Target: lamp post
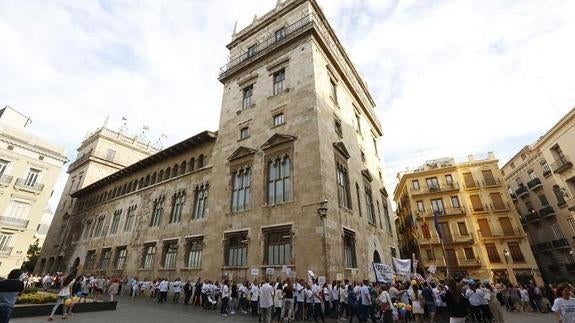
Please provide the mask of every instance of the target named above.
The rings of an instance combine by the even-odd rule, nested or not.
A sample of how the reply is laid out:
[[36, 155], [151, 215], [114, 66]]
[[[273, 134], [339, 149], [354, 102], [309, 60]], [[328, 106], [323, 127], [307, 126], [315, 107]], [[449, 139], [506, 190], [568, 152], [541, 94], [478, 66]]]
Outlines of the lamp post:
[[328, 274], [329, 266], [328, 262], [329, 260], [328, 255], [327, 232], [327, 213], [328, 209], [327, 204], [328, 202], [329, 201], [325, 200], [320, 203], [320, 207], [317, 210], [318, 213], [322, 222], [323, 230], [323, 245], [325, 261], [324, 262], [324, 274], [327, 278]]
[[510, 252], [506, 249], [503, 250], [505, 260], [506, 262], [507, 277], [510, 282], [511, 274], [509, 266], [509, 260]]

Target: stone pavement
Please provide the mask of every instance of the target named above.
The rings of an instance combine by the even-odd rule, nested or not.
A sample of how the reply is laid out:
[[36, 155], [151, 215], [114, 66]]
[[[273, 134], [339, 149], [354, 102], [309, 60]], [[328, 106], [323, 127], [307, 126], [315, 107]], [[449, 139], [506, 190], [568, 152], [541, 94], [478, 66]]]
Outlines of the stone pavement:
[[[224, 317], [220, 316], [218, 311], [208, 311], [190, 306], [185, 306], [181, 304], [162, 304], [154, 303], [149, 297], [133, 300], [127, 297], [120, 297], [119, 303], [116, 311], [110, 311], [86, 313], [80, 313], [72, 316], [65, 322], [97, 323], [136, 322], [140, 323], [177, 322], [211, 323], [224, 322], [250, 322], [254, 323], [258, 320], [243, 314]], [[506, 323], [517, 323], [556, 322], [553, 314], [509, 313], [505, 312]], [[44, 317], [14, 319], [9, 322], [17, 323], [27, 323], [46, 322], [48, 314]], [[54, 322], [61, 321], [60, 317], [56, 317]]]

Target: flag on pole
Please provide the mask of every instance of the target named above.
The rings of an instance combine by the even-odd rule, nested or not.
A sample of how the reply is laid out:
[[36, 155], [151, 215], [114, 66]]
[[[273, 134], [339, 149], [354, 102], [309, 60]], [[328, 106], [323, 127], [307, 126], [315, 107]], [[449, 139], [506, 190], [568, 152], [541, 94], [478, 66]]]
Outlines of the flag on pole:
[[434, 223], [436, 230], [438, 234], [439, 239], [441, 240], [443, 239], [443, 235], [440, 224], [439, 223], [439, 219], [438, 219], [440, 211], [434, 211], [433, 215], [434, 217]]

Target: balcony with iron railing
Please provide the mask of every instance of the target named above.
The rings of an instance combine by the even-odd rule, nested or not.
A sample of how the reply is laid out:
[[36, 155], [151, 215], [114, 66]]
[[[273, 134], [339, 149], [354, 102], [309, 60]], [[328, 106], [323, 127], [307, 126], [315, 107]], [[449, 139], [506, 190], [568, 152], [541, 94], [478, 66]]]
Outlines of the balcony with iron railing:
[[290, 25], [285, 27], [283, 32], [280, 36], [275, 34], [263, 40], [249, 50], [235, 57], [231, 58], [229, 62], [220, 68], [219, 78], [222, 78], [229, 74], [237, 68], [246, 64], [262, 54], [268, 52], [290, 39], [304, 31], [313, 25], [314, 19], [314, 15], [310, 14]]
[[28, 224], [29, 224], [29, 220], [25, 219], [9, 217], [4, 216], [0, 216], [0, 225], [3, 225], [18, 228], [23, 228], [23, 229], [27, 228]]
[[527, 181], [527, 185], [530, 190], [535, 190], [542, 187], [542, 185], [540, 179], [536, 177], [536, 178], [531, 179], [528, 183]]
[[36, 193], [40, 193], [43, 189], [44, 188], [44, 184], [38, 183], [31, 183], [26, 181], [26, 179], [20, 178], [18, 178], [13, 186], [17, 189], [28, 191]]
[[509, 238], [514, 238], [524, 236], [524, 232], [520, 229], [515, 227], [509, 227], [507, 228], [493, 228], [489, 230], [478, 230], [478, 236], [480, 240], [496, 239]]
[[475, 180], [466, 180], [464, 184], [464, 189], [466, 190], [470, 190], [479, 189], [481, 186], [479, 181]]
[[432, 185], [424, 187], [419, 187], [418, 189], [412, 188], [411, 189], [412, 195], [432, 194], [437, 193], [456, 191], [459, 190], [459, 186], [457, 182], [453, 182], [449, 183], [443, 183], [435, 185]]
[[529, 194], [529, 192], [526, 186], [522, 185], [520, 185], [515, 191], [516, 195], [521, 198], [521, 197], [525, 196]]
[[541, 218], [537, 212], [530, 212], [524, 216], [528, 224], [529, 223], [540, 221]]
[[552, 174], [552, 173], [551, 169], [544, 169], [543, 172], [543, 176], [546, 177], [547, 177]]
[[12, 253], [13, 247], [2, 247], [4, 248], [0, 249], [0, 256], [8, 256]]
[[562, 239], [556, 239], [551, 241], [553, 248], [570, 248], [568, 240], [564, 238], [560, 238]]
[[565, 265], [566, 269], [568, 272], [572, 272], [575, 271], [575, 263], [568, 263], [566, 264]]
[[538, 243], [534, 245], [535, 249], [535, 250], [540, 252], [548, 250], [553, 248], [552, 244], [549, 242], [541, 242], [543, 243]]
[[435, 211], [431, 210], [419, 211], [416, 213], [418, 221], [419, 220], [421, 220], [425, 218], [432, 218], [435, 214], [436, 212], [439, 217], [466, 215], [466, 211], [464, 207], [459, 207], [455, 208], [445, 208], [442, 210]]
[[0, 185], [9, 185], [11, 182], [13, 178], [14, 177], [10, 175], [2, 174], [0, 177]]
[[482, 183], [483, 185], [483, 186], [487, 187], [498, 186], [502, 183], [500, 179], [496, 178], [491, 178], [487, 179], [484, 179]]
[[563, 156], [558, 159], [559, 160], [554, 161], [551, 165], [553, 172], [559, 174], [573, 167], [572, 163], [567, 157]]
[[542, 218], [544, 218], [551, 217], [555, 215], [555, 212], [552, 206], [548, 205], [540, 209], [538, 213], [539, 213]]

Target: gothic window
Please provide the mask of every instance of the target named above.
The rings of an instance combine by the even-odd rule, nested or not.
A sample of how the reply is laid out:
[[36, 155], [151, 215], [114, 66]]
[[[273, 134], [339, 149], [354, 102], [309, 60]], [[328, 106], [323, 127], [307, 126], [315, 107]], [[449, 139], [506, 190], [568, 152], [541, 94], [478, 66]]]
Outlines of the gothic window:
[[289, 155], [285, 155], [282, 157], [277, 157], [269, 161], [267, 167], [267, 173], [268, 189], [267, 187], [268, 196], [267, 200], [269, 205], [273, 205], [286, 202], [290, 200], [292, 195], [291, 180], [291, 160]]
[[232, 212], [242, 211], [249, 208], [250, 198], [251, 172], [251, 167], [246, 168], [237, 170], [232, 175]]
[[172, 196], [172, 206], [170, 214], [170, 219], [169, 223], [177, 223], [181, 222], [183, 205], [184, 203], [185, 191], [183, 190], [176, 193]]
[[208, 205], [208, 194], [209, 184], [204, 184], [197, 187], [195, 191], [195, 197], [194, 206], [193, 219], [199, 219], [204, 218]]
[[151, 227], [158, 226], [160, 225], [163, 211], [163, 205], [165, 197], [164, 196], [160, 196], [153, 201], [153, 206], [151, 219], [150, 224]]

